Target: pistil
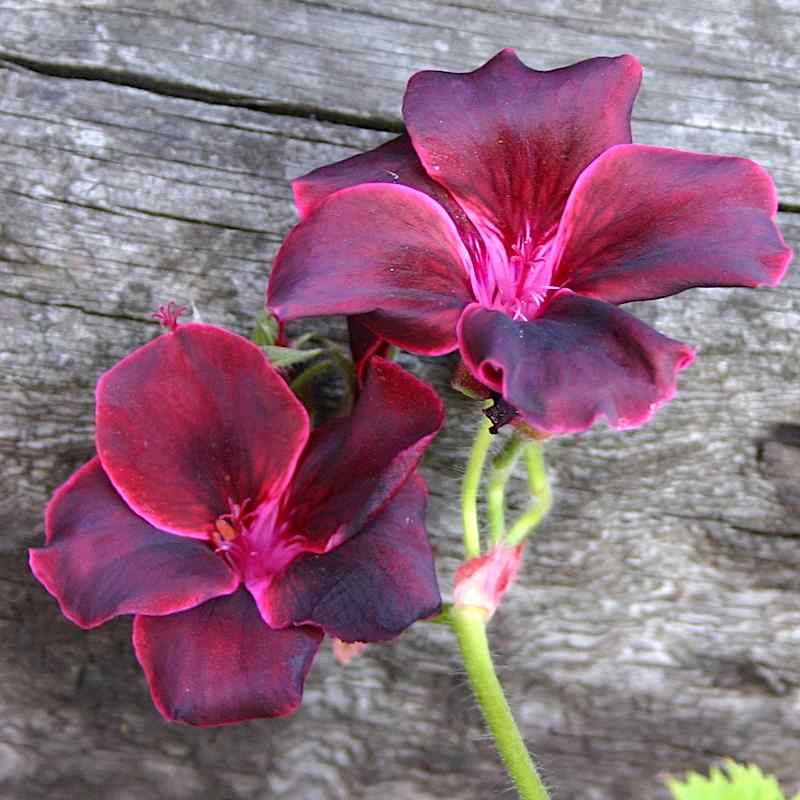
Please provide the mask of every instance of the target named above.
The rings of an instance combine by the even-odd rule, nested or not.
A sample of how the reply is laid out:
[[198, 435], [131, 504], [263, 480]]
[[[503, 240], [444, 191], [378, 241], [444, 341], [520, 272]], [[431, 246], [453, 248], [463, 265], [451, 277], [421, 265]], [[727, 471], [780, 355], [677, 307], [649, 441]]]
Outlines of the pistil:
[[558, 288], [552, 285], [552, 266], [550, 256], [551, 245], [553, 240], [552, 230], [541, 236], [527, 229], [509, 249], [494, 248], [490, 266], [493, 280], [491, 291], [481, 298], [487, 307], [503, 311], [518, 321], [529, 321], [537, 315], [551, 290]]
[[164, 305], [160, 306], [158, 310], [150, 315], [155, 319], [165, 328], [174, 332], [178, 325], [179, 318], [189, 312], [188, 306], [178, 306], [173, 300]]

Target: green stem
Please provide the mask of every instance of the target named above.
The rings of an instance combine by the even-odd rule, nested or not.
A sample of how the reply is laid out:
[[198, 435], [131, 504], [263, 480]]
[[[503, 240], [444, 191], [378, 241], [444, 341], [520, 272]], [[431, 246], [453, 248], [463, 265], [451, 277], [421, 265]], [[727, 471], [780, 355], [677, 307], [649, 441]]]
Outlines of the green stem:
[[481, 550], [477, 503], [477, 499], [481, 476], [486, 458], [490, 446], [492, 434], [488, 431], [491, 423], [483, 418], [477, 431], [466, 467], [466, 471], [462, 485], [462, 515], [465, 559], [479, 557]]
[[549, 796], [539, 776], [518, 729], [494, 669], [486, 633], [484, 611], [473, 607], [453, 608], [451, 615], [451, 623], [456, 632], [464, 662], [470, 682], [487, 724], [493, 736], [498, 751], [516, 788], [521, 800], [548, 800]]
[[541, 442], [531, 441], [526, 451], [526, 461], [529, 487], [532, 495], [535, 499], [535, 504], [527, 511], [521, 515], [511, 528], [506, 538], [508, 546], [515, 546], [525, 539], [541, 521], [551, 509], [552, 503], [552, 495], [544, 461], [543, 448]]
[[290, 387], [295, 394], [300, 395], [308, 384], [312, 382], [318, 375], [334, 366], [330, 360], [326, 359], [317, 362], [307, 368], [296, 378], [290, 383]]
[[487, 513], [491, 538], [494, 543], [500, 542], [505, 534], [505, 488], [518, 458], [527, 445], [527, 441], [514, 432], [493, 460], [487, 486]]
[[419, 622], [431, 624], [448, 625], [452, 625], [452, 615], [453, 603], [443, 603], [441, 612], [437, 616], [421, 619]]

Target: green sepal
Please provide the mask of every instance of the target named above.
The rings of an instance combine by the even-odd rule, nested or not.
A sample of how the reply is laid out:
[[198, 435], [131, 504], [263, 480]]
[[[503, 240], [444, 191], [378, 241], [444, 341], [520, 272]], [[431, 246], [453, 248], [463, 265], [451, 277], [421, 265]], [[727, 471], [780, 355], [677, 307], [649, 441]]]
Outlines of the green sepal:
[[264, 311], [258, 314], [255, 326], [250, 338], [256, 344], [262, 347], [273, 346], [278, 339], [279, 331], [279, 322], [275, 316]]
[[284, 368], [308, 361], [322, 354], [324, 351], [318, 348], [314, 349], [302, 350], [292, 347], [284, 347], [273, 345], [262, 345], [262, 349], [271, 363], [276, 368]]

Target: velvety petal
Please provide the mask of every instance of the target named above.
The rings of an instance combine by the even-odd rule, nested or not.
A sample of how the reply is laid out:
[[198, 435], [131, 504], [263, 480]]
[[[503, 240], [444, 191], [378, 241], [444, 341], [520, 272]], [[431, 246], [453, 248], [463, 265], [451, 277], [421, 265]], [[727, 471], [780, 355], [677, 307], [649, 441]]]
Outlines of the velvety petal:
[[318, 628], [304, 627], [274, 630], [265, 624], [250, 594], [242, 588], [234, 594], [212, 600], [193, 609], [165, 617], [137, 616], [134, 623], [133, 640], [136, 654], [148, 681], [154, 703], [165, 719], [201, 726], [223, 725], [256, 718], [284, 716], [294, 712], [301, 702], [304, 682], [322, 638], [322, 632]]
[[366, 321], [367, 315], [356, 315], [347, 318], [350, 347], [352, 359], [360, 382], [363, 377], [363, 370], [371, 356], [385, 356], [390, 347], [390, 344], [372, 332]]
[[83, 628], [92, 628], [119, 614], [137, 613], [164, 615], [196, 606], [211, 598], [234, 592], [240, 580], [220, 557], [204, 543], [158, 531], [131, 511], [113, 487], [96, 457], [79, 470], [55, 492], [46, 512], [46, 547], [30, 550], [30, 565], [35, 576], [58, 601], [65, 616]]
[[376, 642], [393, 638], [417, 620], [439, 613], [441, 603], [431, 550], [424, 524], [427, 492], [423, 480], [414, 474], [383, 510], [356, 535], [332, 551], [322, 554], [304, 554], [271, 582], [261, 603], [262, 613], [269, 614], [275, 626], [310, 623], [319, 625], [329, 634], [347, 642], [359, 641]]
[[306, 217], [327, 197], [337, 191], [364, 183], [386, 183], [403, 185], [423, 192], [439, 203], [451, 218], [468, 250], [478, 259], [482, 250], [482, 240], [466, 214], [446, 188], [429, 176], [416, 154], [407, 133], [372, 150], [333, 164], [323, 166], [292, 182], [296, 205], [301, 219]]
[[315, 430], [292, 482], [286, 504], [296, 524], [290, 526], [319, 544], [320, 549], [329, 548], [356, 532], [387, 503], [417, 466], [426, 447], [438, 432], [443, 422], [443, 404], [433, 389], [392, 362], [374, 356], [366, 369], [364, 383], [352, 414]]
[[551, 71], [530, 70], [507, 48], [474, 72], [462, 74], [426, 70], [413, 76], [409, 82], [402, 111], [415, 150], [430, 176], [446, 186], [481, 229], [496, 230], [507, 247], [517, 243], [522, 235], [541, 240], [557, 224], [573, 184], [583, 169], [610, 145], [631, 142], [629, 116], [641, 79], [641, 67], [634, 57], [596, 58]]
[[346, 188], [328, 197], [288, 235], [275, 260], [268, 290], [268, 307], [282, 320], [329, 314], [363, 314], [371, 311], [369, 326], [378, 335], [406, 349], [425, 354], [443, 354], [456, 348], [455, 328], [461, 309], [473, 299], [467, 271], [468, 255], [451, 219], [431, 197], [404, 186], [372, 183]]
[[528, 322], [515, 321], [503, 313], [483, 309], [475, 304], [466, 310], [460, 326], [461, 348], [465, 362], [480, 381], [501, 394], [537, 429], [554, 433], [565, 433], [585, 430], [601, 417], [617, 428], [635, 427], [645, 422], [659, 406], [673, 397], [676, 387], [677, 373], [692, 362], [694, 354], [690, 347], [660, 334], [642, 322], [611, 304], [564, 291], [555, 297], [540, 317]]
[[305, 409], [255, 345], [232, 333], [208, 325], [188, 324], [162, 335], [124, 359], [101, 378], [97, 388], [97, 449], [106, 473], [132, 509], [157, 527], [179, 534], [204, 537], [218, 516], [229, 512], [229, 498], [238, 504], [249, 498], [251, 508], [282, 493], [307, 440], [309, 424]]
[[615, 303], [664, 297], [692, 287], [777, 285], [792, 257], [774, 223], [777, 201], [771, 178], [758, 165], [746, 159], [704, 155], [641, 145], [623, 145], [606, 151], [584, 171], [572, 190], [554, 247], [555, 284]]

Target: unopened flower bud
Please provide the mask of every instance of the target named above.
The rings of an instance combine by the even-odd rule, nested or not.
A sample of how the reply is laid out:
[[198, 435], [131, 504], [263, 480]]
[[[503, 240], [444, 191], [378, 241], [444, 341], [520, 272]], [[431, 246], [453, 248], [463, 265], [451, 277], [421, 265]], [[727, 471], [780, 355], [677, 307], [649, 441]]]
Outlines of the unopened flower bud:
[[485, 555], [471, 559], [462, 564], [455, 575], [454, 596], [455, 609], [468, 607], [482, 609], [487, 620], [491, 618], [505, 593], [511, 585], [521, 565], [524, 547], [524, 543], [512, 548], [500, 545], [494, 548]]

